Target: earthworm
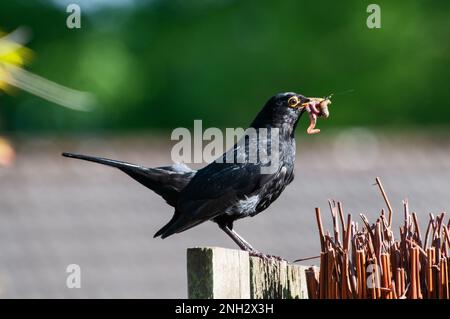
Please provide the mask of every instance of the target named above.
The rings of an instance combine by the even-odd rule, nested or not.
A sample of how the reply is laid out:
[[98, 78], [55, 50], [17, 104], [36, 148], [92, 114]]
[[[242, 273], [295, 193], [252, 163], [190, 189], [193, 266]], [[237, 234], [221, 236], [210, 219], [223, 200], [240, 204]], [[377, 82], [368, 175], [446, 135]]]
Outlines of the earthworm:
[[310, 120], [310, 124], [307, 130], [308, 135], [309, 134], [316, 134], [320, 132], [320, 129], [316, 129], [315, 126], [317, 122], [317, 118], [320, 117], [328, 118], [329, 117], [329, 113], [328, 106], [331, 102], [329, 99], [325, 98], [320, 101], [313, 101], [309, 103], [306, 107], [307, 112], [308, 110]]

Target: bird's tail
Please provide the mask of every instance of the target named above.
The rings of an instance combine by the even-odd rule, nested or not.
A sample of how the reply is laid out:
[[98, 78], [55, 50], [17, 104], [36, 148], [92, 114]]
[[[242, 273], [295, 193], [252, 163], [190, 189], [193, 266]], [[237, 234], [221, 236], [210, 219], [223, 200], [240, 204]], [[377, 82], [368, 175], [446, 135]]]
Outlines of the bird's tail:
[[125, 173], [143, 185], [152, 190], [164, 198], [170, 206], [174, 206], [182, 189], [186, 186], [195, 174], [196, 171], [189, 169], [186, 165], [180, 164], [176, 164], [171, 166], [154, 168], [150, 168], [125, 162], [106, 158], [85, 155], [70, 153], [61, 153], [65, 157], [74, 158], [97, 163], [117, 168]]
[[124, 167], [125, 166], [138, 166], [126, 162], [114, 160], [106, 158], [92, 156], [79, 154], [71, 153], [64, 152], [63, 154], [62, 152], [62, 156], [70, 158], [80, 159], [83, 160], [97, 163], [113, 167], [119, 168], [119, 169]]

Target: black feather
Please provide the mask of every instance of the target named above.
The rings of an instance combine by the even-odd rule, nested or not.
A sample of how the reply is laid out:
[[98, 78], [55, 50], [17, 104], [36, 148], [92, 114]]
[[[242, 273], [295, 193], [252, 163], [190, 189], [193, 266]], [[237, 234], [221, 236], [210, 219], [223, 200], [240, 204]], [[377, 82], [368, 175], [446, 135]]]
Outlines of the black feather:
[[[266, 138], [267, 147], [270, 147], [270, 138], [261, 136], [245, 137], [245, 143], [241, 140], [218, 160], [197, 171], [191, 170], [187, 166], [179, 164], [165, 167], [149, 168], [120, 161], [97, 157], [67, 153], [63, 153], [63, 156], [90, 161], [118, 168], [145, 186], [151, 189], [164, 198], [169, 204], [175, 208], [175, 212], [171, 220], [154, 235], [164, 238], [183, 231], [209, 220], [231, 229], [235, 220], [260, 213], [275, 201], [294, 177], [295, 145], [294, 132], [300, 117], [304, 113], [304, 108], [289, 107], [288, 99], [295, 95], [302, 102], [308, 101], [305, 97], [295, 93], [289, 92], [275, 95], [265, 105], [252, 122], [250, 127], [256, 129], [264, 128], [270, 130], [275, 129], [279, 130], [279, 159], [276, 163], [275, 168], [270, 174], [261, 173], [261, 169], [265, 164], [259, 159], [255, 162], [250, 162], [247, 145], [251, 145], [259, 147], [261, 139]], [[228, 154], [241, 160], [228, 163], [222, 159], [229, 158]], [[245, 146], [242, 154], [242, 145]]]
[[196, 171], [190, 169], [185, 165], [181, 164], [177, 164], [170, 166], [154, 168], [150, 168], [129, 163], [105, 158], [71, 153], [62, 153], [63, 156], [97, 163], [117, 168], [125, 173], [146, 187], [152, 190], [156, 193], [164, 198], [168, 204], [174, 207], [178, 199], [180, 193], [185, 187], [196, 173]]

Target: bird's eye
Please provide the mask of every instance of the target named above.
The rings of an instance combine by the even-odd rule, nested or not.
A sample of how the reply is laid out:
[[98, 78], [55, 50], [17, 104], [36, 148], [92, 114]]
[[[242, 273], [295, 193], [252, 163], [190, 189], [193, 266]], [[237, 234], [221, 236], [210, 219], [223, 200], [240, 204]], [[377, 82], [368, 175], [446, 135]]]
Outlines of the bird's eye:
[[290, 107], [294, 107], [298, 105], [299, 101], [298, 97], [297, 96], [293, 96], [288, 99], [288, 104]]

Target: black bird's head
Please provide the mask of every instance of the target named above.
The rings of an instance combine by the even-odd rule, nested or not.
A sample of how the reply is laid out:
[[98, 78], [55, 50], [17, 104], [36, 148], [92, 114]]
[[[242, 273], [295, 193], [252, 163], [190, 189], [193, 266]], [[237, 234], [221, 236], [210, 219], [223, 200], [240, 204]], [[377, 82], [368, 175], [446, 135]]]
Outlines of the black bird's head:
[[268, 127], [278, 127], [282, 131], [291, 134], [293, 133], [301, 116], [304, 112], [308, 112], [311, 120], [310, 128], [309, 126], [308, 131], [309, 135], [319, 132], [313, 128], [317, 117], [328, 117], [328, 109], [327, 107], [331, 102], [328, 97], [324, 98], [309, 98], [293, 92], [288, 92], [284, 93], [280, 93], [270, 98], [266, 103], [263, 108], [258, 114], [250, 126], [255, 128]]

